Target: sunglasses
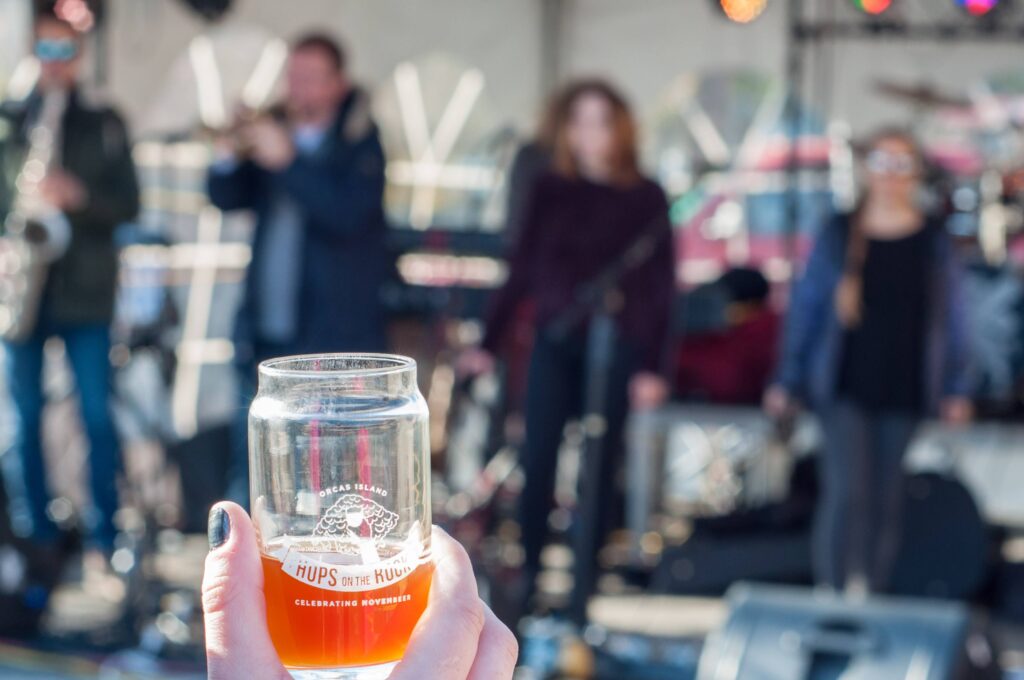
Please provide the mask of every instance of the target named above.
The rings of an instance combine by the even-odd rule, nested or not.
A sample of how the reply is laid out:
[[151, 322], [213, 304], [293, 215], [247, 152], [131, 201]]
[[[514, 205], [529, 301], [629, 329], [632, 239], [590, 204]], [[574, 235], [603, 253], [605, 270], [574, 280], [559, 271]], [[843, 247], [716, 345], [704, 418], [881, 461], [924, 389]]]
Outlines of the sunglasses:
[[919, 162], [916, 156], [910, 153], [895, 153], [886, 151], [876, 150], [870, 152], [865, 158], [865, 167], [873, 174], [902, 176], [906, 177], [916, 174], [919, 170]]
[[78, 46], [75, 40], [69, 39], [40, 39], [35, 42], [34, 53], [35, 57], [41, 62], [46, 63], [72, 61], [78, 54]]

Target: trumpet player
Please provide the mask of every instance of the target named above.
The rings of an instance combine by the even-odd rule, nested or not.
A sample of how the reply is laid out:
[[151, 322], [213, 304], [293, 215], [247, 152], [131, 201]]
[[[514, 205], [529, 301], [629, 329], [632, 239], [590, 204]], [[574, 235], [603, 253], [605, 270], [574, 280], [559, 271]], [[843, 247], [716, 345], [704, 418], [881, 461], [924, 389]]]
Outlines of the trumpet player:
[[[385, 349], [385, 319], [379, 291], [392, 266], [386, 250], [383, 204], [385, 158], [365, 93], [354, 86], [346, 68], [346, 54], [335, 40], [325, 34], [309, 34], [293, 42], [285, 73], [284, 103], [264, 116], [246, 112], [215, 144], [219, 159], [212, 165], [207, 185], [212, 203], [223, 210], [246, 208], [256, 211], [256, 224], [244, 298], [235, 326], [236, 355], [243, 399], [253, 396], [257, 362], [273, 356], [334, 351], [381, 351]], [[228, 497], [244, 502], [248, 494], [245, 421], [238, 423]]]
[[[49, 259], [35, 321], [23, 337], [5, 342], [6, 378], [18, 418], [11, 451], [1, 457], [13, 528], [45, 549], [55, 549], [62, 537], [46, 513], [50, 499], [40, 437], [41, 414], [45, 403], [41, 383], [44, 344], [52, 337], [62, 338], [80, 398], [82, 419], [89, 444], [89, 486], [92, 504], [82, 512], [93, 554], [110, 556], [115, 538], [114, 516], [118, 503], [115, 479], [120, 465], [119, 448], [109, 409], [110, 379], [109, 328], [113, 312], [117, 265], [113, 236], [116, 226], [135, 217], [139, 206], [137, 183], [126, 126], [114, 110], [91, 101], [78, 85], [84, 39], [73, 27], [51, 12], [45, 11], [35, 17], [33, 50], [42, 68], [35, 91], [23, 101], [3, 106], [11, 134], [0, 152], [0, 220], [10, 226], [12, 215], [29, 200], [46, 204], [66, 225], [65, 247]], [[29, 186], [5, 170], [19, 165], [38, 143], [40, 128], [53, 146], [44, 163], [37, 159], [43, 178]]]

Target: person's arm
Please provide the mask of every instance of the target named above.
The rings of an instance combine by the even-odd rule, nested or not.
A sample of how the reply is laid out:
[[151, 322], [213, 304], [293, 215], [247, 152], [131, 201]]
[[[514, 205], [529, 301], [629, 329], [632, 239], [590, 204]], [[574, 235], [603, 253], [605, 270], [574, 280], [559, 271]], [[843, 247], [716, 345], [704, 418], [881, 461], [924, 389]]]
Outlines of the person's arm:
[[840, 230], [834, 225], [827, 225], [819, 235], [809, 258], [803, 275], [793, 288], [790, 298], [775, 384], [782, 387], [791, 395], [804, 396], [810, 359], [814, 345], [818, 342], [831, 314], [838, 241], [841, 237]]
[[942, 382], [943, 397], [970, 397], [973, 385], [973, 378], [963, 286], [963, 269], [962, 264], [947, 237], [943, 234], [942, 258], [944, 294], [947, 307], [945, 311], [945, 341], [946, 351], [944, 359]]
[[519, 304], [528, 294], [535, 276], [536, 248], [541, 236], [539, 218], [543, 205], [547, 199], [543, 181], [534, 184], [531, 189], [522, 232], [512, 246], [506, 259], [507, 267], [507, 280], [493, 295], [488, 306], [485, 322], [485, 332], [481, 347], [492, 354], [499, 350], [509, 325]]
[[112, 230], [120, 224], [133, 219], [138, 215], [140, 204], [138, 182], [128, 132], [121, 118], [114, 112], [106, 111], [101, 122], [102, 147], [105, 155], [103, 170], [96, 176], [79, 178], [86, 191], [86, 201], [80, 208], [67, 211], [71, 220]]
[[[636, 272], [634, 285], [624, 285], [623, 290], [627, 297], [634, 297], [632, 305], [643, 304], [644, 313], [636, 317], [641, 323], [637, 339], [640, 351], [639, 364], [629, 383], [629, 394], [631, 409], [643, 411], [659, 407], [670, 396], [674, 361], [670, 320], [675, 292], [675, 249], [667, 201], [659, 188], [654, 215], [658, 228], [653, 252], [647, 262]], [[644, 231], [652, 230], [652, 224], [647, 224]]]
[[341, 158], [323, 159], [298, 155], [278, 176], [282, 186], [304, 211], [309, 228], [323, 238], [344, 240], [360, 236], [370, 229], [379, 228], [380, 222], [377, 216], [381, 210], [385, 185], [385, 156], [376, 131], [371, 131]]
[[[663, 192], [659, 189], [651, 219], [657, 221], [657, 233], [651, 256], [634, 272], [627, 274], [624, 293], [636, 299], [632, 303], [642, 305], [644, 313], [635, 317], [643, 323], [636, 331], [640, 353], [639, 371], [657, 375], [669, 380], [672, 374], [671, 338], [670, 326], [671, 312], [676, 291], [675, 282], [675, 249], [668, 204]], [[650, 233], [653, 223], [644, 226], [644, 231]]]
[[0, 127], [5, 128], [7, 133], [0, 135], [0, 234], [5, 233], [5, 225], [7, 214], [13, 207], [15, 191], [14, 186], [16, 175], [21, 169], [20, 157], [23, 151], [19, 148], [18, 136], [15, 132], [22, 127], [24, 113], [23, 108], [12, 101], [0, 101]]

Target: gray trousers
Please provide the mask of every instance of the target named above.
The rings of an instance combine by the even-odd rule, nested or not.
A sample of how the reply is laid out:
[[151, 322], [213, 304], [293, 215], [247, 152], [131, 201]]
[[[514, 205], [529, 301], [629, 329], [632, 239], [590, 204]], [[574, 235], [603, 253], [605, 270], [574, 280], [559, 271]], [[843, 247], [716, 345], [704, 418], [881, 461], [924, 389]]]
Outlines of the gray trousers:
[[821, 489], [814, 530], [813, 558], [815, 581], [841, 591], [856, 578], [872, 592], [886, 592], [900, 550], [904, 482], [903, 459], [920, 422], [919, 416], [907, 413], [870, 412], [848, 401], [839, 401], [822, 410], [821, 414], [825, 437], [824, 451], [819, 466]]

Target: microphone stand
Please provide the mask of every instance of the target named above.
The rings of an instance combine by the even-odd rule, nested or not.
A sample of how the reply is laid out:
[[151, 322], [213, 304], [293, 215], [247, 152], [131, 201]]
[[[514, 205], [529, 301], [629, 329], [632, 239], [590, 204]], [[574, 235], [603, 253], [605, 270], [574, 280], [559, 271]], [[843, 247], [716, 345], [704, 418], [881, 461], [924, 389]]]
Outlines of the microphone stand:
[[572, 305], [551, 323], [550, 329], [556, 337], [565, 337], [589, 317], [585, 366], [586, 386], [582, 419], [583, 443], [581, 454], [578, 515], [572, 541], [574, 553], [572, 590], [567, 613], [571, 621], [581, 628], [587, 623], [587, 602], [595, 590], [598, 572], [596, 556], [601, 538], [599, 534], [604, 503], [609, 499], [600, 499], [601, 477], [610, 457], [607, 444], [609, 375], [614, 361], [619, 338], [615, 318], [625, 302], [618, 285], [626, 274], [649, 259], [665, 234], [668, 216], [664, 215], [654, 220], [622, 254], [593, 279], [581, 286]]
[[573, 568], [574, 575], [568, 613], [571, 620], [581, 628], [587, 622], [587, 604], [596, 587], [598, 568], [596, 556], [601, 540], [600, 532], [603, 503], [609, 501], [599, 497], [602, 476], [610, 458], [605, 436], [608, 429], [608, 378], [614, 359], [618, 333], [613, 317], [614, 311], [609, 303], [592, 316], [588, 334], [585, 366], [586, 386], [582, 419], [583, 441], [579, 470], [581, 478], [579, 487], [578, 514], [573, 540], [574, 555]]

